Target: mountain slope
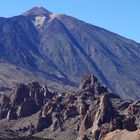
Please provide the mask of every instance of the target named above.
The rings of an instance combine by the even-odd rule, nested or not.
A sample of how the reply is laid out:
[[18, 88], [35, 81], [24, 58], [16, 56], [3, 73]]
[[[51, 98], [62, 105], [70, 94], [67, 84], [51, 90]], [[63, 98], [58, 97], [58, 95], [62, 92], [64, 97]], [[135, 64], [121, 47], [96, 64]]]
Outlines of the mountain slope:
[[[123, 98], [127, 98], [136, 99], [140, 97], [140, 83], [139, 85], [140, 77], [140, 45], [133, 41], [125, 38], [101, 28], [97, 27], [74, 18], [66, 15], [54, 14], [42, 8], [36, 7], [32, 9], [19, 16], [14, 17], [10, 18], [0, 18], [0, 61], [1, 65], [5, 64], [8, 65], [12, 65], [17, 68], [17, 73], [23, 73], [24, 77], [19, 78], [19, 82], [25, 82], [27, 78], [32, 80], [32, 77], [36, 80], [39, 79], [35, 77], [41, 77], [40, 79], [44, 81], [48, 80], [51, 81], [64, 83], [68, 85], [77, 85], [79, 78], [83, 75], [90, 73], [94, 73], [104, 85], [106, 85], [113, 92], [119, 95]], [[0, 77], [0, 82], [3, 86], [3, 81], [6, 82], [5, 78], [8, 74], [8, 78], [12, 76], [12, 71], [7, 71], [7, 74], [2, 71]], [[30, 72], [37, 76], [30, 76]], [[26, 75], [25, 73], [22, 69], [26, 69]]]

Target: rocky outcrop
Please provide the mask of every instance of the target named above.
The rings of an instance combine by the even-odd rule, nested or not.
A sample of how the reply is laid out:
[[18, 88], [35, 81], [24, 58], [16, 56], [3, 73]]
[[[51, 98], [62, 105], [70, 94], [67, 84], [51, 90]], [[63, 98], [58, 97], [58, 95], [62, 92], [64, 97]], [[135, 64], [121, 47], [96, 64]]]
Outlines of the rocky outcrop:
[[17, 119], [17, 115], [15, 110], [16, 109], [12, 108], [8, 111], [6, 118], [8, 120], [10, 120]]
[[82, 78], [80, 83], [79, 90], [84, 91], [89, 91], [93, 93], [94, 94], [100, 94], [104, 92], [108, 92], [107, 88], [103, 86], [101, 86], [99, 81], [98, 80], [96, 76], [92, 75], [88, 75], [86, 76], [85, 76]]
[[36, 82], [32, 82], [31, 84], [20, 84], [18, 85], [16, 90], [9, 96], [3, 95], [1, 98], [0, 109], [1, 119], [5, 118], [5, 117], [9, 120], [15, 119], [23, 117], [26, 117], [31, 115], [40, 110], [44, 103], [47, 98], [52, 98], [53, 95], [50, 95], [53, 93], [49, 93], [49, 92], [47, 88], [48, 87], [44, 87], [40, 85]]
[[26, 100], [28, 101], [23, 101], [20, 105], [17, 110], [17, 116], [20, 117], [25, 117], [31, 115], [37, 111], [38, 111], [39, 107], [37, 105], [34, 100]]
[[[29, 84], [20, 84], [12, 93], [8, 95], [4, 95], [0, 96], [0, 125], [4, 120], [4, 126], [6, 123], [12, 122], [12, 129], [19, 133], [25, 133], [29, 135], [33, 135], [38, 134], [38, 132], [46, 131], [51, 133], [51, 138], [57, 138], [56, 134], [58, 131], [61, 136], [61, 134], [70, 133], [76, 140], [101, 140], [102, 138], [106, 138], [108, 133], [117, 130], [121, 131], [126, 130], [130, 132], [136, 132], [140, 127], [140, 101], [135, 102], [128, 100], [123, 100], [119, 97], [113, 94], [109, 93], [105, 86], [104, 88], [95, 76], [90, 75], [83, 78], [79, 89], [71, 92], [59, 93], [50, 92], [47, 87], [36, 82], [33, 82]], [[16, 122], [13, 127], [13, 121]], [[61, 137], [62, 140], [64, 139]]]
[[[94, 86], [91, 89], [92, 85], [101, 85], [100, 84], [100, 83], [97, 84], [97, 83], [97, 79], [93, 77], [92, 78], [96, 80], [88, 80], [91, 79], [91, 76], [87, 77], [89, 78], [86, 77], [85, 81], [83, 81], [81, 87], [80, 85], [80, 90], [92, 91], [96, 98], [90, 105], [91, 107], [92, 108], [88, 109], [87, 113], [82, 120], [79, 131], [79, 135], [77, 139], [78, 140], [82, 140], [86, 138], [88, 140], [101, 140], [104, 135], [111, 131], [119, 129], [120, 130], [121, 130], [125, 129], [129, 131], [136, 131], [138, 128], [138, 123], [140, 118], [139, 113], [139, 100], [138, 102], [134, 103], [131, 101], [127, 101], [120, 99], [121, 98], [117, 96], [109, 93], [107, 92], [106, 88], [101, 88], [103, 89], [100, 95], [99, 89], [100, 90], [101, 87], [100, 86], [98, 87], [99, 91], [95, 90]], [[90, 84], [95, 82], [96, 83], [96, 84]], [[93, 81], [95, 81], [94, 82], [90, 82]], [[95, 106], [94, 104], [95, 102]], [[92, 107], [91, 105], [92, 103]]]
[[51, 125], [53, 120], [52, 119], [51, 115], [48, 114], [46, 117], [40, 117], [37, 122], [35, 128], [36, 132], [39, 132], [45, 128], [47, 128]]

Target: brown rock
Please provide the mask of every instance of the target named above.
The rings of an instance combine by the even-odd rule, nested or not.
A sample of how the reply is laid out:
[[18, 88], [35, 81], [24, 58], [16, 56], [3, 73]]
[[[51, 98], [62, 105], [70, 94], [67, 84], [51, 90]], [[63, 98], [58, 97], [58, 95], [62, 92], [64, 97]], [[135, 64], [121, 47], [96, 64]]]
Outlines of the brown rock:
[[132, 132], [125, 130], [117, 130], [109, 133], [100, 140], [140, 140], [140, 130], [139, 130]]
[[107, 88], [103, 86], [101, 86], [99, 81], [98, 81], [97, 77], [96, 77], [93, 75], [86, 75], [88, 76], [84, 76], [81, 80], [79, 88], [80, 91], [88, 91], [92, 92], [92, 93], [97, 95], [105, 92], [108, 92]]
[[85, 90], [83, 91], [88, 90], [93, 90], [94, 91], [93, 87], [94, 89], [94, 85], [98, 85], [98, 79], [93, 75], [86, 75], [88, 76], [84, 76], [81, 80], [79, 88], [79, 90]]
[[79, 115], [79, 113], [77, 109], [77, 107], [73, 106], [69, 106], [65, 112], [64, 115], [64, 119], [66, 119], [74, 117], [78, 115]]
[[[0, 96], [0, 119], [5, 119], [9, 120], [17, 118], [19, 122], [14, 127], [21, 130], [21, 133], [29, 131], [29, 135], [42, 131], [44, 128], [48, 128], [53, 131], [51, 132], [55, 134], [57, 133], [53, 132], [58, 130], [61, 135], [61, 129], [64, 133], [68, 133], [78, 140], [100, 140], [109, 132], [119, 129], [126, 129], [130, 131], [134, 131], [140, 128], [140, 122], [139, 124], [140, 116], [140, 103], [139, 101], [132, 103], [132, 101], [125, 101], [121, 99], [117, 96], [104, 91], [107, 89], [101, 86], [98, 80], [95, 76], [88, 76], [83, 79], [80, 86], [80, 90], [74, 92], [66, 93], [58, 93], [49, 92], [46, 86], [43, 86], [36, 82], [32, 82], [31, 84], [21, 84], [16, 91], [10, 95], [6, 96]], [[17, 126], [21, 124], [21, 127]], [[26, 118], [19, 118], [24, 117]]]
[[80, 99], [78, 100], [78, 104], [79, 108], [78, 106], [79, 112], [81, 115], [85, 115], [88, 109], [89, 105], [86, 104], [86, 102]]
[[[101, 126], [106, 123], [108, 123], [112, 121], [114, 117], [114, 109], [113, 109], [109, 99], [108, 96], [108, 94], [104, 94], [106, 95], [101, 96], [99, 107], [97, 113], [96, 113], [92, 129], [92, 133], [95, 138], [95, 140], [97, 139], [98, 140], [99, 138], [99, 133], [101, 130]], [[105, 131], [104, 129], [103, 131]]]
[[54, 131], [60, 128], [61, 130], [61, 126], [63, 122], [63, 118], [62, 117], [59, 113], [54, 112], [53, 114], [52, 112], [52, 123], [51, 127], [50, 127], [52, 131]]

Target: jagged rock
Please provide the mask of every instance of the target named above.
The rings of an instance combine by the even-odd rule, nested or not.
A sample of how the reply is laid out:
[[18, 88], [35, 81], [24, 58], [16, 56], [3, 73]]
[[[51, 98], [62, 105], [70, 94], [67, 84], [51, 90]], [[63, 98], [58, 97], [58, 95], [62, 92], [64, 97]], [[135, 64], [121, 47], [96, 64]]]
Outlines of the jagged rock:
[[77, 139], [81, 139], [81, 137], [83, 137], [84, 132], [90, 128], [92, 127], [93, 121], [94, 116], [91, 116], [94, 114], [89, 113], [91, 114], [87, 114], [84, 119], [80, 127], [80, 129], [79, 138]]
[[47, 92], [41, 87], [41, 84], [40, 86], [38, 82], [32, 82], [30, 86], [30, 92], [31, 90], [30, 94], [33, 99], [34, 97], [35, 102], [38, 106], [42, 106], [44, 101], [44, 94], [47, 94], [43, 92]]
[[93, 135], [96, 131], [97, 130], [98, 130], [101, 124], [105, 123], [110, 121], [112, 117], [112, 113], [113, 109], [112, 111], [112, 106], [110, 106], [109, 99], [108, 101], [107, 95], [103, 95], [100, 100], [100, 104], [97, 112], [95, 116], [95, 120], [93, 124], [92, 134], [93, 132]]
[[47, 86], [42, 86], [38, 83], [37, 82], [33, 82], [29, 84], [20, 84], [18, 85], [16, 90], [14, 90], [10, 96], [8, 96], [4, 95], [0, 97], [1, 102], [0, 105], [0, 117], [1, 119], [6, 118], [9, 120], [14, 119], [21, 117], [24, 117], [29, 116], [35, 113], [36, 112], [43, 106], [46, 99], [49, 98], [51, 99], [53, 96], [53, 94], [48, 91]]
[[79, 108], [78, 106], [79, 112], [81, 115], [85, 115], [88, 109], [89, 105], [85, 104], [87, 103], [81, 99], [79, 99], [78, 102]]
[[80, 91], [89, 91], [93, 93], [94, 94], [98, 94], [96, 95], [103, 93], [104, 92], [108, 92], [107, 88], [103, 86], [101, 86], [99, 81], [98, 81], [97, 77], [96, 77], [93, 75], [86, 75], [88, 76], [84, 76], [81, 80], [79, 88]]
[[67, 98], [66, 102], [69, 104], [73, 104], [76, 100], [76, 98], [73, 94], [69, 94], [65, 97]]
[[35, 133], [36, 131], [35, 125], [31, 123], [29, 126], [28, 131], [28, 135], [31, 135]]
[[91, 90], [95, 91], [94, 90], [93, 88], [97, 88], [93, 86], [96, 85], [98, 85], [98, 79], [93, 75], [86, 75], [88, 76], [84, 76], [81, 80], [79, 88], [79, 90], [85, 90], [83, 91], [89, 90], [87, 91]]
[[12, 108], [8, 111], [6, 119], [8, 120], [12, 120], [17, 118], [16, 110]]
[[[113, 131], [117, 129], [121, 129], [122, 131], [123, 127], [123, 122], [122, 121], [124, 118], [124, 116], [119, 115], [117, 116], [110, 122], [110, 126], [108, 130], [109, 131]], [[106, 133], [106, 132], [105, 131], [105, 133]]]
[[[79, 90], [68, 93], [56, 93], [50, 92], [47, 88], [47, 86], [43, 86], [36, 82], [32, 82], [32, 83], [18, 86], [18, 89], [13, 92], [9, 95], [0, 96], [0, 120], [4, 119], [7, 121], [20, 121], [19, 126], [15, 126], [11, 127], [17, 130], [21, 130], [20, 133], [27, 133], [30, 135], [35, 134], [41, 131], [46, 128], [53, 134], [57, 134], [54, 132], [58, 131], [61, 135], [63, 129], [63, 134], [68, 132], [75, 137], [73, 139], [82, 140], [100, 140], [109, 132], [114, 131], [118, 129], [122, 130], [126, 129], [130, 131], [137, 131], [140, 127], [140, 101], [135, 102], [131, 101], [126, 101], [115, 95], [107, 92], [106, 88], [101, 86], [98, 80], [95, 76], [90, 76], [85, 78], [82, 83]], [[27, 124], [25, 123], [27, 118]]]
[[78, 114], [79, 116], [79, 113], [76, 107], [74, 106], [69, 106], [65, 112], [64, 115], [65, 120], [66, 119], [77, 116]]
[[47, 115], [47, 116], [43, 118], [44, 117], [40, 117], [37, 122], [35, 127], [37, 132], [41, 131], [42, 129], [47, 128], [52, 124], [52, 118], [50, 114]]
[[51, 99], [53, 97], [51, 93], [52, 92], [49, 92], [47, 85], [42, 85], [42, 92], [44, 97], [46, 98], [50, 98]]
[[29, 100], [22, 102], [22, 103], [19, 107], [17, 111], [18, 118], [19, 117], [25, 117], [31, 115], [37, 111], [38, 110], [38, 106], [36, 104], [34, 100]]
[[13, 104], [17, 105], [21, 104], [24, 100], [28, 99], [29, 95], [29, 93], [30, 91], [28, 86], [24, 84], [19, 84], [16, 91], [15, 92], [13, 99]]
[[0, 108], [2, 109], [11, 107], [10, 106], [10, 100], [8, 96], [7, 98], [7, 96], [3, 94], [0, 98]]
[[62, 116], [58, 113], [54, 112], [53, 114], [52, 112], [52, 118], [53, 122], [52, 120], [51, 130], [54, 131], [60, 128], [61, 130], [61, 125], [63, 124], [63, 120]]
[[[125, 112], [125, 115], [127, 119], [128, 122], [130, 118], [130, 122], [133, 122], [131, 125], [134, 123], [137, 127], [138, 130], [140, 127], [140, 101], [137, 101], [129, 105]], [[125, 120], [124, 121], [125, 123]], [[134, 128], [135, 130], [135, 127]]]
[[6, 118], [9, 110], [5, 109], [6, 110], [1, 110], [0, 115], [0, 119], [2, 119]]
[[137, 130], [137, 125], [136, 127], [135, 120], [136, 120], [134, 116], [130, 116], [132, 117], [127, 117], [123, 122], [123, 128], [129, 131], [133, 131]]
[[6, 95], [2, 95], [0, 98], [0, 119], [3, 119], [7, 117], [7, 114], [9, 110], [9, 108], [11, 108], [10, 104], [10, 100]]
[[100, 103], [98, 109], [96, 113], [92, 127], [92, 133], [95, 140], [99, 140], [102, 136], [103, 134], [108, 132], [110, 129], [110, 131], [116, 127], [116, 124], [120, 123], [117, 121], [119, 121], [117, 117], [118, 117], [117, 113], [114, 110], [110, 101], [109, 94], [105, 94], [103, 95], [102, 95], [100, 99]]
[[46, 117], [45, 116], [52, 113], [56, 110], [57, 104], [53, 102], [47, 102], [44, 107], [42, 111], [42, 117]]
[[133, 116], [139, 114], [140, 114], [140, 108], [139, 110], [140, 105], [137, 104], [137, 102], [134, 103], [129, 105], [128, 109], [127, 110], [127, 114], [131, 116]]

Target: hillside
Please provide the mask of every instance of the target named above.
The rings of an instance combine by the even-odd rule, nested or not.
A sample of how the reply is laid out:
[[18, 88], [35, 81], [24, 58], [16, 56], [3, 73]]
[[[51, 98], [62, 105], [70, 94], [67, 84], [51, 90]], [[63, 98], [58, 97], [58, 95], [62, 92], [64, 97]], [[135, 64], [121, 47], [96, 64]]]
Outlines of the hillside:
[[36, 7], [18, 16], [13, 17], [9, 18], [0, 18], [0, 84], [3, 89], [11, 88], [15, 87], [16, 83], [22, 82], [24, 83], [32, 81], [38, 81], [43, 83], [47, 82], [47, 84], [51, 86], [55, 83], [58, 87], [62, 86], [62, 88], [68, 86], [68, 87], [78, 86], [79, 80], [83, 75], [91, 73], [96, 75], [99, 79], [102, 84], [107, 86], [112, 92], [126, 99], [136, 99], [140, 97], [140, 44], [99, 27], [89, 24], [69, 16], [62, 14], [55, 14], [41, 7]]

